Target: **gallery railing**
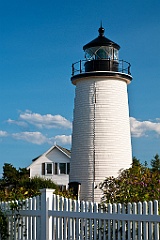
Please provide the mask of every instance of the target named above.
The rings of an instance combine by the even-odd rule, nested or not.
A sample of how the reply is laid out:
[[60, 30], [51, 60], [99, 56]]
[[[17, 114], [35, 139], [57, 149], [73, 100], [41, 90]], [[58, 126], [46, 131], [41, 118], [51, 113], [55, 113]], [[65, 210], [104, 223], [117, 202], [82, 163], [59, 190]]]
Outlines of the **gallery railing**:
[[96, 71], [111, 71], [123, 73], [130, 75], [131, 75], [130, 68], [131, 68], [131, 64], [129, 62], [122, 60], [117, 61], [108, 59], [100, 59], [96, 60], [93, 60], [89, 61], [85, 60], [81, 60], [72, 64], [72, 76], [76, 76], [75, 75], [87, 72]]

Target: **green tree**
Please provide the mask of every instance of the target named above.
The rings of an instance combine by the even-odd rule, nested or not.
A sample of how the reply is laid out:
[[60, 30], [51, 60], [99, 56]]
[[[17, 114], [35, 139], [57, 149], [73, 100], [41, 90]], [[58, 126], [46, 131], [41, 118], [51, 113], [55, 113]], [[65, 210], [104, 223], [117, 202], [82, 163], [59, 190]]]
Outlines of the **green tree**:
[[151, 160], [151, 166], [152, 168], [151, 169], [153, 172], [158, 171], [160, 174], [160, 158], [158, 154], [157, 154], [153, 157], [155, 158]]
[[5, 183], [11, 184], [15, 184], [18, 180], [19, 175], [18, 172], [15, 167], [14, 168], [11, 164], [5, 163], [3, 167], [3, 175], [2, 179], [3, 179]]
[[135, 157], [133, 157], [133, 161], [132, 165], [135, 166], [139, 166], [140, 164], [140, 160]]
[[100, 184], [100, 187], [103, 192], [103, 195], [102, 202], [121, 203], [135, 202], [142, 201], [140, 202], [147, 201], [160, 200], [160, 176], [158, 172], [157, 171], [153, 172], [149, 169], [146, 167], [140, 164], [141, 165], [134, 165], [130, 168], [121, 172], [119, 176], [117, 178], [111, 177], [106, 178], [104, 182]]
[[13, 165], [6, 163], [5, 163], [3, 167], [3, 175], [1, 181], [2, 184], [6, 186], [6, 185], [9, 186], [13, 185], [14, 186], [18, 185], [20, 181], [24, 179], [29, 178], [29, 171], [25, 168], [19, 168], [19, 170], [16, 169]]

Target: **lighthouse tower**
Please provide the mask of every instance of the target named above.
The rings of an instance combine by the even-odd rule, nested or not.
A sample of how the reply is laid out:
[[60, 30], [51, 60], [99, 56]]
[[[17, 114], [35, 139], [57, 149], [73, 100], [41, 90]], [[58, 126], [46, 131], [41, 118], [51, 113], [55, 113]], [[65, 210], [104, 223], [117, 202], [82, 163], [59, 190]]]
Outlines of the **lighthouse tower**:
[[132, 155], [130, 129], [128, 101], [127, 86], [131, 81], [132, 79], [130, 72], [130, 64], [118, 58], [120, 46], [104, 36], [104, 29], [101, 25], [99, 29], [99, 36], [84, 46], [83, 49], [85, 52], [85, 60], [76, 63], [72, 65], [72, 73], [71, 82], [76, 86], [75, 93], [74, 112], [71, 157], [70, 176], [70, 184], [80, 184], [80, 200], [100, 202], [102, 195], [99, 185], [107, 177], [112, 176], [116, 177], [121, 169], [125, 169], [130, 167], [132, 162]]

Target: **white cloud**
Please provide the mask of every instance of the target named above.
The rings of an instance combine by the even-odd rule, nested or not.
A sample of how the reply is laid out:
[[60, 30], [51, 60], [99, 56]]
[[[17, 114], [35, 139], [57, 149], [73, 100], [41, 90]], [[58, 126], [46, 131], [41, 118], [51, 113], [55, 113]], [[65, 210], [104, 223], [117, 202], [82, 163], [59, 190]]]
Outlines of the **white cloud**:
[[12, 137], [18, 140], [25, 140], [25, 141], [40, 145], [44, 143], [48, 142], [48, 140], [42, 133], [38, 132], [22, 132], [20, 133], [14, 133], [13, 132]]
[[[149, 132], [155, 131], [154, 132], [159, 135], [160, 135], [160, 122], [144, 121], [140, 121], [132, 117], [130, 117], [131, 131], [133, 137], [137, 137], [148, 136]], [[156, 119], [157, 121], [160, 120], [160, 119]]]
[[58, 135], [54, 137], [49, 138], [43, 135], [42, 133], [38, 132], [21, 132], [19, 133], [13, 133], [12, 136], [14, 139], [21, 140], [23, 140], [31, 143], [40, 145], [46, 143], [51, 144], [55, 144], [55, 143], [64, 145], [69, 144], [67, 145], [71, 144], [71, 135], [67, 136], [68, 135]]
[[69, 121], [65, 118], [60, 115], [50, 115], [52, 114], [41, 115], [37, 113], [27, 112], [20, 114], [20, 119], [25, 120], [27, 122], [40, 128], [49, 128], [47, 129], [54, 128], [71, 128], [71, 122]]
[[[59, 135], [52, 137], [47, 137], [51, 134], [49, 130], [49, 129], [54, 128], [60, 129], [60, 133], [62, 133], [62, 129], [71, 129], [72, 127], [72, 123], [68, 120], [60, 115], [52, 115], [50, 114], [42, 115], [38, 113], [32, 113], [31, 111], [27, 110], [26, 111], [22, 113], [23, 112], [20, 113], [18, 119], [14, 120], [13, 120], [9, 118], [7, 121], [7, 123], [25, 128], [26, 128], [25, 131], [21, 132], [15, 132], [9, 135], [14, 139], [26, 141], [31, 143], [40, 145], [45, 143], [52, 144], [56, 143], [64, 145], [72, 143], [71, 142], [71, 134], [70, 136], [64, 135]], [[37, 127], [38, 128], [42, 130], [40, 131], [35, 131], [33, 127], [31, 131], [26, 130], [32, 127], [31, 126]], [[5, 132], [0, 131], [0, 136], [5, 135]], [[43, 133], [42, 129], [45, 129], [45, 134]], [[46, 129], [48, 129], [48, 133], [46, 133]]]
[[72, 123], [68, 120], [60, 115], [52, 115], [50, 114], [42, 115], [38, 113], [32, 113], [31, 111], [27, 110], [25, 112], [20, 114], [19, 119], [18, 121], [10, 119], [7, 120], [8, 123], [14, 124], [25, 127], [28, 125], [26, 124], [30, 124], [37, 127], [42, 129], [43, 128], [49, 129], [54, 128], [62, 128], [71, 129], [72, 127]]
[[61, 145], [65, 144], [63, 145], [70, 144], [71, 144], [71, 135], [67, 136], [68, 135], [58, 135], [54, 137], [54, 143], [63, 144]]
[[0, 137], [4, 137], [8, 136], [8, 133], [5, 131], [0, 130]]
[[10, 124], [14, 124], [22, 127], [27, 127], [28, 125], [26, 122], [22, 121], [18, 121], [10, 119], [9, 119], [6, 121]]

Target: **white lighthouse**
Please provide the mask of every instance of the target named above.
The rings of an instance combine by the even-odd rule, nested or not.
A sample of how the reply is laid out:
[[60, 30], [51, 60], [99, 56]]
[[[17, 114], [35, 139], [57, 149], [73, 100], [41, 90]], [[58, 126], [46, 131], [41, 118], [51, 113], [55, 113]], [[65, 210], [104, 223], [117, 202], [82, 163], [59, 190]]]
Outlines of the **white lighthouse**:
[[127, 86], [131, 81], [132, 79], [130, 72], [130, 64], [118, 58], [120, 46], [104, 36], [104, 29], [101, 25], [99, 29], [99, 36], [95, 39], [84, 46], [83, 49], [85, 52], [85, 61], [80, 61], [72, 65], [72, 76], [71, 78], [72, 84], [76, 85], [75, 95], [73, 127], [71, 156], [70, 177], [70, 183], [73, 187], [75, 183], [80, 184], [80, 199], [90, 201], [99, 202], [102, 196], [102, 192], [99, 188], [99, 183], [103, 182], [106, 177], [112, 176], [116, 177], [121, 169], [125, 169], [130, 167], [132, 162], [132, 155], [130, 129], [128, 101]]

